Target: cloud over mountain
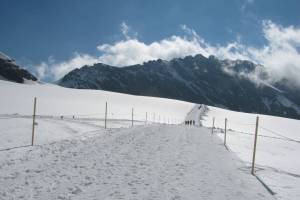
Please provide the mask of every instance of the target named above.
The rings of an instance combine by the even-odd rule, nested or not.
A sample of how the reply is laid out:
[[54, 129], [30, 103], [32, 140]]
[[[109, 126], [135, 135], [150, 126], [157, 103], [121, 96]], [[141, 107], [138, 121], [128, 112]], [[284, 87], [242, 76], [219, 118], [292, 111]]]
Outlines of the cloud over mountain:
[[84, 65], [91, 65], [99, 62], [120, 67], [135, 64], [142, 63], [146, 61], [158, 59], [171, 60], [172, 58], [183, 57], [189, 55], [201, 54], [205, 56], [214, 55], [222, 59], [246, 59], [264, 65], [268, 74], [268, 81], [272, 83], [278, 81], [285, 79], [290, 85], [300, 86], [300, 81], [298, 78], [300, 74], [300, 56], [299, 52], [300, 42], [300, 28], [292, 26], [284, 27], [268, 20], [262, 21], [262, 36], [266, 41], [264, 46], [260, 47], [247, 46], [238, 39], [225, 45], [213, 45], [208, 42], [192, 29], [184, 25], [180, 26], [184, 33], [183, 36], [174, 35], [161, 40], [152, 42], [147, 44], [137, 39], [137, 34], [124, 21], [120, 27], [121, 31], [125, 38], [112, 44], [101, 44], [96, 47], [99, 51], [99, 56], [94, 56], [83, 53], [74, 53], [73, 57], [67, 61], [59, 62], [53, 60], [41, 63], [37, 68], [42, 79], [45, 75], [52, 76], [56, 80], [60, 78], [68, 72], [76, 68], [80, 68]]

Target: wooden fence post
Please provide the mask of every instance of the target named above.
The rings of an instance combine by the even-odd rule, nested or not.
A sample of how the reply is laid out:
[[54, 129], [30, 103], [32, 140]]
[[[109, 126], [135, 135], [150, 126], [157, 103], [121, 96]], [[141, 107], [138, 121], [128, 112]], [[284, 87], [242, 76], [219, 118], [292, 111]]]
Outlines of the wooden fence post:
[[133, 116], [134, 114], [133, 113], [134, 111], [132, 107], [132, 128], [133, 126]]
[[212, 132], [211, 132], [213, 135], [214, 129], [215, 117], [213, 117]]
[[106, 101], [105, 108], [105, 130], [107, 127], [107, 103]]
[[252, 161], [252, 165], [251, 174], [254, 175], [255, 175], [254, 172], [255, 164], [256, 148], [257, 142], [258, 128], [259, 118], [257, 115], [256, 121], [255, 136], [254, 141], [253, 156]]
[[35, 127], [35, 123], [36, 111], [36, 102], [37, 98], [35, 97], [34, 96], [34, 101], [33, 116], [32, 131], [32, 137], [31, 146], [33, 146], [34, 142]]
[[147, 124], [147, 113], [146, 111], [145, 123], [146, 126]]
[[225, 118], [225, 126], [224, 139], [224, 145], [226, 148], [226, 141], [227, 127], [227, 118]]

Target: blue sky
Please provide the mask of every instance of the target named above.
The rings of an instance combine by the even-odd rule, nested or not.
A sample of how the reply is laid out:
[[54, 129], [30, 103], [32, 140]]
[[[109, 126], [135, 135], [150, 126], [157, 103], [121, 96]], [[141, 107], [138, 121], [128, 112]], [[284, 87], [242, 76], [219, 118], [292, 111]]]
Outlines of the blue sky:
[[[300, 16], [299, 12], [300, 0], [211, 0], [207, 1], [197, 0], [167, 0], [163, 1], [123, 0], [108, 1], [100, 0], [53, 0], [49, 1], [33, 0], [1, 0], [0, 22], [1, 26], [0, 37], [0, 50], [13, 58], [32, 71], [36, 71], [36, 67], [43, 65], [50, 68], [74, 58], [77, 54], [96, 58], [112, 50], [99, 50], [99, 46], [104, 44], [113, 45], [121, 41], [134, 39], [146, 45], [176, 36], [183, 38], [190, 37], [189, 41], [193, 40], [195, 33], [212, 47], [224, 46], [237, 41], [245, 46], [260, 48], [269, 43], [264, 34], [263, 25], [266, 20], [279, 27], [287, 27], [300, 28]], [[53, 80], [53, 76], [43, 74], [43, 80]], [[154, 58], [161, 56], [157, 55], [149, 57]], [[50, 73], [48, 68], [45, 73]], [[294, 47], [299, 50], [299, 46]], [[109, 64], [119, 64], [107, 62]]]

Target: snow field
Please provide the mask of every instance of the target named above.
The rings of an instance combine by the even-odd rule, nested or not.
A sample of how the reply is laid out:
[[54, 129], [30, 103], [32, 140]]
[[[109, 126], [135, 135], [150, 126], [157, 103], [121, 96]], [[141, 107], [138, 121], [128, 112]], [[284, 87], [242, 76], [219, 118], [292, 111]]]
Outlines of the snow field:
[[85, 118], [104, 118], [105, 110], [105, 103], [108, 102], [108, 118], [113, 119], [126, 119], [131, 120], [132, 116], [132, 107], [134, 110], [134, 120], [144, 121], [146, 117], [146, 111], [148, 114], [148, 120], [162, 123], [167, 121], [178, 124], [182, 122], [186, 114], [193, 108], [194, 104], [186, 102], [175, 100], [151, 97], [147, 97], [130, 95], [96, 90], [91, 90], [71, 89], [49, 84], [19, 84], [0, 80], [0, 89], [1, 93], [0, 104], [0, 114], [13, 114], [17, 113], [21, 115], [32, 115], [33, 109], [33, 98], [37, 96], [37, 114], [43, 116], [61, 116]]
[[[79, 119], [54, 117], [37, 117], [36, 120], [37, 126], [35, 126], [35, 130], [34, 145], [40, 145], [45, 144], [61, 140], [70, 139], [80, 137], [92, 136], [98, 131], [104, 130], [104, 119], [95, 119], [83, 118]], [[32, 133], [32, 116], [23, 116], [7, 115], [4, 117], [0, 117], [0, 133], [1, 137], [0, 144], [0, 151], [12, 148], [20, 147], [24, 146], [31, 145]], [[107, 123], [107, 127], [112, 128], [126, 128], [131, 127], [133, 121], [129, 120], [124, 120], [108, 119]], [[143, 121], [134, 121], [134, 126], [139, 125], [143, 125], [146, 123]]]
[[[195, 109], [195, 104], [175, 100], [136, 96], [102, 91], [70, 89], [48, 84], [18, 84], [0, 80], [0, 91], [2, 95], [0, 99], [0, 171], [0, 197], [4, 199], [200, 199], [266, 199], [273, 199], [255, 178], [248, 173], [248, 168], [235, 157], [226, 151], [218, 138], [209, 134], [210, 129], [181, 126], [158, 125], [155, 123], [166, 123], [181, 124], [188, 113], [188, 120], [196, 119], [196, 125], [204, 124], [209, 121], [203, 115], [209, 113], [205, 107]], [[33, 97], [37, 97], [37, 122], [34, 147], [28, 146], [31, 141], [31, 134], [33, 102]], [[103, 122], [106, 102], [108, 102], [108, 129], [103, 129]], [[132, 107], [134, 111], [134, 125], [144, 125], [147, 111], [148, 126], [135, 126], [131, 128]]]
[[49, 84], [39, 84], [35, 83], [27, 84], [21, 84], [0, 80], [0, 91], [1, 95], [0, 102], [0, 149], [12, 148], [31, 144], [33, 101], [34, 97], [37, 97], [37, 113], [35, 136], [35, 144], [45, 144], [51, 142], [93, 133], [96, 130], [102, 130], [104, 126], [105, 110], [105, 104], [108, 103], [107, 118], [107, 128], [131, 127], [132, 109], [133, 107], [133, 115], [134, 125], [138, 125], [145, 124], [147, 112], [147, 123], [163, 123], [178, 124], [182, 122], [185, 116], [195, 104], [180, 101], [160, 98], [136, 96], [96, 90], [89, 90], [71, 89]]

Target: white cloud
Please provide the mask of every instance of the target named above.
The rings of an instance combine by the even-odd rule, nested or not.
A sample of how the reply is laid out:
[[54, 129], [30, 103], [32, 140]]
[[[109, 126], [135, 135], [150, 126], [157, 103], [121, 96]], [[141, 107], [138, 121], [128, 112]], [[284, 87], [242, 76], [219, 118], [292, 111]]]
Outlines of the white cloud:
[[285, 79], [291, 84], [298, 86], [300, 86], [300, 82], [299, 78], [300, 72], [300, 55], [299, 51], [300, 43], [300, 29], [292, 26], [287, 27], [283, 27], [272, 22], [268, 20], [263, 22], [263, 30], [264, 36], [267, 41], [267, 45], [261, 48], [256, 48], [250, 47], [246, 48], [250, 60], [252, 60], [264, 65], [270, 77], [269, 82], [276, 82]]
[[130, 37], [128, 34], [130, 28], [129, 27], [125, 22], [122, 22], [121, 25], [121, 31], [123, 35], [124, 35], [127, 40], [131, 38]]
[[47, 62], [41, 63], [37, 68], [38, 71], [41, 67], [48, 70], [43, 70], [53, 75], [55, 80], [62, 78], [65, 74], [74, 69], [79, 68], [85, 65], [91, 65], [99, 62], [119, 67], [142, 63], [146, 61], [158, 59], [170, 60], [173, 58], [183, 57], [189, 55], [202, 54], [205, 56], [209, 55], [207, 51], [202, 47], [205, 45], [201, 38], [192, 29], [188, 29], [186, 26], [182, 26], [187, 35], [186, 37], [174, 36], [147, 44], [129, 36], [130, 27], [123, 22], [121, 25], [121, 31], [125, 38], [125, 39], [112, 44], [101, 44], [96, 48], [101, 52], [101, 56], [92, 56], [87, 54], [75, 53], [71, 59], [63, 62]]
[[60, 78], [69, 72], [74, 69], [83, 67], [85, 65], [92, 65], [101, 61], [99, 59], [87, 54], [85, 54], [75, 53], [72, 59], [69, 60], [64, 62], [58, 63], [53, 64], [53, 65], [50, 69], [51, 72], [56, 80]]
[[48, 64], [47, 64], [44, 62], [40, 63], [40, 64], [36, 66], [36, 70], [37, 78], [41, 80], [46, 78], [47, 73], [48, 69]]
[[300, 86], [300, 80], [297, 79], [300, 75], [300, 57], [299, 53], [300, 39], [300, 29], [292, 26], [287, 27], [283, 27], [267, 20], [262, 23], [263, 36], [266, 40], [265, 46], [259, 48], [243, 45], [238, 36], [237, 41], [228, 43], [225, 45], [212, 45], [206, 41], [193, 30], [184, 25], [180, 26], [185, 33], [184, 37], [174, 35], [164, 39], [147, 44], [139, 40], [135, 37], [130, 37], [128, 32], [133, 32], [127, 24], [123, 22], [121, 25], [121, 31], [125, 38], [125, 40], [118, 41], [112, 44], [102, 44], [96, 47], [100, 51], [100, 56], [92, 56], [87, 54], [75, 53], [71, 59], [63, 62], [53, 62], [42, 63], [38, 69], [40, 76], [43, 77], [47, 72], [53, 75], [55, 79], [59, 79], [68, 72], [76, 68], [101, 62], [107, 64], [120, 67], [129, 65], [138, 64], [151, 60], [158, 59], [171, 60], [172, 58], [183, 57], [189, 55], [201, 54], [205, 56], [214, 55], [222, 59], [238, 59], [249, 60], [264, 65], [270, 77], [268, 81], [273, 82], [279, 81], [283, 79], [288, 79], [290, 83], [295, 85]]
[[124, 22], [122, 22], [120, 26], [121, 31], [126, 40], [129, 40], [133, 38], [137, 38], [138, 33], [131, 30], [131, 27], [129, 26]]
[[254, 2], [254, 0], [244, 0], [244, 1], [241, 6], [241, 10], [244, 11], [246, 10], [247, 6], [253, 4]]
[[122, 66], [131, 65], [143, 62], [160, 58], [165, 60], [169, 60], [173, 58], [186, 56], [189, 55], [194, 55], [198, 53], [201, 53], [207, 56], [207, 52], [203, 49], [197, 40], [191, 40], [177, 36], [170, 36], [172, 37], [148, 44], [146, 44], [135, 39], [132, 39], [118, 42], [112, 45], [107, 44], [101, 45], [96, 48], [104, 54], [98, 58], [103, 62], [111, 65], [118, 66]]

